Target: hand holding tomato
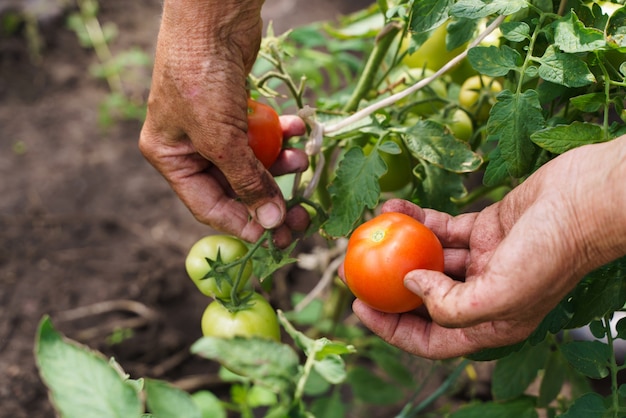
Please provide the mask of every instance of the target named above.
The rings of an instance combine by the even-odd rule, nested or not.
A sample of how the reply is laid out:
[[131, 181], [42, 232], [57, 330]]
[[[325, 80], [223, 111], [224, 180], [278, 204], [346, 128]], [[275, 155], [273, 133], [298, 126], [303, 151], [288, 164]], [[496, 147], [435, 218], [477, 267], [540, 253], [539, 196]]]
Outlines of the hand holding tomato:
[[[291, 242], [291, 231], [306, 228], [308, 217], [304, 208], [295, 207], [288, 215], [283, 197], [272, 176], [306, 170], [309, 161], [303, 151], [282, 150], [268, 172], [249, 147], [246, 78], [256, 58], [261, 38], [262, 22], [260, 16], [262, 1], [255, 0], [243, 3], [230, 0], [222, 2], [183, 4], [165, 0], [157, 46], [153, 78], [146, 119], [139, 141], [140, 149], [149, 162], [161, 173], [196, 218], [218, 230], [255, 242], [266, 229], [276, 229], [275, 240], [280, 247]], [[305, 125], [301, 119], [294, 116], [280, 118], [280, 128], [283, 137], [305, 134]]]
[[545, 316], [578, 282], [586, 273], [626, 254], [626, 217], [622, 214], [626, 203], [626, 189], [622, 186], [626, 173], [626, 135], [611, 142], [581, 147], [563, 154], [541, 168], [502, 200], [477, 213], [463, 214], [455, 217], [434, 210], [422, 209], [404, 200], [390, 200], [383, 206], [382, 211], [405, 213], [424, 223], [438, 236], [444, 248], [445, 273], [429, 270], [414, 270], [405, 276], [405, 286], [423, 299], [429, 315], [421, 315], [415, 312], [396, 314], [381, 313], [356, 300], [353, 306], [354, 311], [364, 324], [386, 341], [416, 355], [431, 358], [448, 358], [472, 353], [484, 348], [503, 346], [521, 341], [531, 333]]

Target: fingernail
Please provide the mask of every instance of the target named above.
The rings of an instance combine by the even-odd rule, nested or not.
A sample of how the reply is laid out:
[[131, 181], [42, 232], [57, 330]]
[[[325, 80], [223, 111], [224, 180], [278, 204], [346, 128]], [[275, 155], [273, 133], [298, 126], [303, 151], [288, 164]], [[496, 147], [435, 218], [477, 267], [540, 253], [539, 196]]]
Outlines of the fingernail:
[[282, 218], [282, 213], [280, 209], [275, 203], [269, 202], [257, 208], [256, 212], [256, 216], [258, 221], [264, 228], [269, 229], [273, 228], [279, 225]]

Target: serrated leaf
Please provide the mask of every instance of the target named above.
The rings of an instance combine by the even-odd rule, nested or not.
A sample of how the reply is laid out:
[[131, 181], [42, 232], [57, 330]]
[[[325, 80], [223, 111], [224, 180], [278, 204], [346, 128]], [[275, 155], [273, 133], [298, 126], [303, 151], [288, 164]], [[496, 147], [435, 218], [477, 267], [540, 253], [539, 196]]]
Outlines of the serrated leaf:
[[544, 129], [536, 132], [531, 135], [532, 141], [542, 148], [556, 154], [561, 154], [567, 151], [583, 145], [598, 143], [604, 141], [603, 127], [595, 124], [575, 121], [570, 125], [561, 125]]
[[453, 4], [453, 0], [420, 0], [413, 3], [411, 15], [410, 28], [412, 32], [417, 33], [426, 32], [439, 26], [447, 20], [449, 7]]
[[372, 153], [368, 156], [364, 155], [363, 150], [359, 147], [352, 147], [346, 154], [339, 164], [335, 178], [328, 190], [331, 196], [332, 208], [329, 214], [329, 219], [323, 226], [326, 232], [333, 237], [345, 236], [351, 231], [366, 207], [372, 209], [378, 204], [380, 196], [380, 188], [378, 180], [387, 170], [384, 160], [376, 153]]
[[530, 139], [530, 135], [543, 127], [545, 123], [538, 95], [535, 90], [530, 89], [518, 94], [505, 89], [497, 97], [497, 101], [492, 108], [487, 126], [488, 135], [491, 140], [498, 140], [498, 147], [501, 155], [494, 155], [500, 157], [506, 162], [506, 167], [509, 174], [515, 177], [525, 176], [533, 167], [537, 153], [537, 148]]
[[569, 13], [554, 24], [554, 45], [565, 53], [575, 53], [588, 52], [602, 49], [606, 47], [606, 44], [603, 32], [597, 29], [587, 27], [580, 21], [575, 13]]
[[503, 22], [500, 26], [501, 31], [503, 36], [508, 40], [514, 42], [521, 42], [526, 40], [530, 38], [530, 28], [528, 24], [524, 22]]
[[253, 262], [253, 270], [254, 276], [258, 278], [262, 282], [276, 271], [285, 266], [297, 262], [297, 258], [289, 257], [298, 242], [294, 242], [289, 247], [282, 250], [281, 253], [281, 257], [276, 257], [272, 255], [272, 251], [268, 248], [262, 247], [257, 248], [252, 258]]
[[507, 16], [528, 7], [526, 0], [493, 0], [489, 1], [473, 0], [460, 0], [451, 6], [449, 13], [453, 16], [461, 18], [477, 19], [486, 17], [495, 14]]
[[557, 50], [554, 45], [550, 45], [546, 50], [544, 54], [539, 60], [541, 64], [538, 70], [538, 75], [543, 79], [550, 82], [568, 87], [582, 87], [593, 83], [597, 80], [584, 61], [574, 54], [564, 53]]
[[463, 177], [455, 173], [440, 168], [427, 162], [417, 167], [419, 172], [416, 176], [421, 180], [415, 190], [415, 196], [418, 200], [421, 206], [435, 209], [452, 214], [458, 212], [458, 208], [454, 202], [455, 199], [459, 199], [466, 195], [467, 191], [463, 182]]
[[274, 341], [258, 338], [248, 338], [236, 337], [232, 339], [225, 339], [210, 337], [203, 337], [194, 343], [191, 348], [192, 352], [206, 358], [217, 361], [225, 367], [240, 375], [248, 377], [252, 382], [263, 386], [277, 393], [283, 393], [288, 390], [294, 385], [298, 375], [299, 358], [291, 347]]
[[35, 351], [36, 359], [40, 374], [50, 393], [52, 401], [59, 414], [65, 418], [97, 418], [101, 417], [122, 418], [142, 417], [143, 408], [136, 388], [127, 382], [125, 377], [100, 354], [65, 338], [55, 330], [49, 318], [45, 317], [40, 323], [37, 335]]
[[482, 74], [494, 77], [506, 76], [512, 70], [518, 70], [522, 59], [521, 55], [515, 50], [506, 45], [498, 47], [494, 46], [477, 46], [468, 50], [468, 59], [473, 68]]
[[445, 170], [455, 173], [465, 173], [472, 172], [478, 169], [482, 163], [482, 158], [470, 149], [466, 142], [459, 140], [452, 135], [446, 132], [444, 126], [436, 122], [429, 120], [420, 120], [413, 126], [405, 130], [405, 143], [412, 155], [419, 159], [427, 161], [432, 164]]
[[523, 394], [531, 383], [536, 379], [538, 372], [544, 368], [551, 350], [547, 344], [541, 344], [536, 346], [525, 345], [520, 351], [512, 353], [506, 357], [499, 359], [495, 367], [492, 377], [492, 392], [495, 400], [509, 400], [517, 397]]
[[564, 356], [573, 368], [582, 374], [590, 378], [599, 379], [606, 377], [609, 373], [608, 369], [611, 352], [609, 346], [605, 343], [598, 341], [574, 341], [562, 345], [561, 350]]
[[486, 168], [483, 178], [483, 183], [487, 186], [495, 186], [502, 183], [509, 178], [508, 163], [502, 156], [499, 148], [496, 148], [489, 153], [489, 162]]
[[527, 341], [532, 345], [536, 345], [544, 341], [548, 333], [556, 334], [567, 326], [573, 317], [572, 304], [568, 298], [564, 298], [556, 307], [549, 312], [532, 334], [528, 337]]
[[607, 410], [604, 404], [603, 398], [598, 393], [588, 393], [575, 400], [571, 407], [566, 412], [559, 417], [561, 418], [603, 418]]
[[617, 48], [622, 48], [626, 47], [626, 7], [621, 7], [612, 14], [608, 21], [605, 31], [606, 38], [612, 47]]
[[177, 418], [181, 417], [192, 418], [202, 418], [202, 413], [190, 395], [186, 392], [174, 387], [166, 382], [152, 379], [145, 379], [145, 385], [146, 401], [149, 411], [158, 418]]
[[538, 415], [535, 409], [534, 400], [530, 398], [523, 398], [502, 403], [491, 402], [479, 403], [475, 403], [463, 406], [448, 416], [451, 418], [500, 418], [504, 417], [527, 418], [537, 418]]
[[478, 21], [470, 19], [460, 18], [461, 19], [450, 20], [447, 29], [448, 33], [446, 37], [446, 48], [450, 51], [465, 45], [472, 39], [478, 25]]

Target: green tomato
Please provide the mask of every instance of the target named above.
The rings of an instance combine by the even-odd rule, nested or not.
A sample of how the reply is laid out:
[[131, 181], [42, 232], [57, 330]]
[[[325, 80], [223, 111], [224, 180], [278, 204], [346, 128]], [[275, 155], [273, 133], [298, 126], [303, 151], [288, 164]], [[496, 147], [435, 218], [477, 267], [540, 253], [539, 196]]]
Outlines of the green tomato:
[[257, 337], [280, 341], [280, 330], [277, 316], [275, 311], [266, 299], [264, 299], [259, 293], [254, 293], [247, 302], [252, 306], [233, 312], [229, 311], [222, 303], [216, 300], [211, 302], [207, 307], [204, 312], [201, 319], [201, 327], [204, 336], [208, 336], [222, 338], [233, 338], [237, 336], [248, 338]]
[[[241, 265], [232, 266], [222, 274], [216, 274], [212, 277], [205, 278], [212, 269], [210, 262], [216, 261], [219, 257], [222, 263], [226, 264], [234, 262], [247, 254], [248, 249], [242, 241], [235, 237], [227, 235], [209, 235], [198, 240], [191, 248], [186, 258], [185, 265], [187, 273], [202, 293], [208, 296], [224, 299], [230, 299], [233, 285], [241, 269]], [[252, 263], [249, 259], [244, 265], [242, 275], [237, 290], [239, 294], [244, 290], [252, 273]]]
[[452, 115], [447, 125], [451, 132], [455, 137], [464, 141], [468, 141], [472, 137], [473, 131], [473, 124], [471, 119], [469, 115], [463, 110], [457, 108]]
[[502, 86], [498, 81], [490, 77], [482, 75], [477, 75], [467, 78], [461, 86], [459, 93], [459, 104], [474, 115], [477, 121], [481, 122], [488, 120], [490, 110], [497, 94], [502, 91]]
[[[391, 192], [396, 191], [404, 187], [411, 181], [412, 175], [412, 168], [411, 159], [408, 151], [402, 141], [398, 138], [394, 137], [395, 138], [383, 140], [383, 143], [389, 141], [393, 141], [400, 147], [401, 151], [399, 154], [393, 154], [387, 153], [379, 149], [379, 154], [387, 166], [387, 172], [379, 178], [379, 184], [382, 192]], [[374, 148], [374, 144], [367, 144], [363, 150], [365, 155], [369, 155]]]
[[[463, 52], [466, 46], [464, 45], [450, 51], [446, 49], [447, 22], [434, 29], [431, 33], [427, 40], [415, 51], [411, 55], [407, 54], [403, 59], [404, 64], [412, 68], [416, 68], [420, 69], [425, 68], [435, 71], [442, 67], [453, 58]], [[411, 40], [408, 38], [402, 41], [404, 50], [408, 49]]]

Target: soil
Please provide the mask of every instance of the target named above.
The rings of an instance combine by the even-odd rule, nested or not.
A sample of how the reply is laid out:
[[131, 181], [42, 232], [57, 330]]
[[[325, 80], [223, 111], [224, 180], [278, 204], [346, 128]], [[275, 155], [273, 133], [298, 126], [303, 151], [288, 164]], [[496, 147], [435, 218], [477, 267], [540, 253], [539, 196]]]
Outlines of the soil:
[[[215, 365], [188, 355], [189, 346], [200, 336], [199, 318], [208, 301], [185, 275], [183, 258], [193, 241], [214, 231], [195, 220], [156, 171], [141, 156], [136, 145], [142, 123], [135, 121], [118, 122], [105, 129], [98, 123], [98, 108], [109, 93], [108, 86], [88, 71], [97, 60], [93, 50], [81, 47], [75, 34], [66, 27], [67, 16], [75, 10], [61, 2], [8, 2], [0, 6], [0, 17], [12, 12], [34, 12], [33, 7], [45, 4], [50, 8], [37, 14], [40, 48], [23, 25], [0, 39], [0, 239], [0, 418], [51, 417], [55, 415], [38, 375], [33, 354], [35, 332], [43, 315], [50, 315], [56, 327], [66, 335], [117, 359], [133, 377], [152, 376], [192, 386], [198, 384], [197, 377], [210, 375]], [[108, 0], [100, 4], [99, 20], [116, 24], [119, 32], [112, 45], [113, 54], [135, 46], [151, 55], [158, 30], [161, 0]], [[371, 2], [367, 1], [321, 1], [267, 0], [264, 10], [266, 21], [273, 20], [276, 33], [313, 20], [332, 18]], [[109, 337], [117, 327], [130, 325], [123, 320], [141, 321], [133, 335], [114, 345]], [[149, 80], [149, 67], [138, 79]]]

